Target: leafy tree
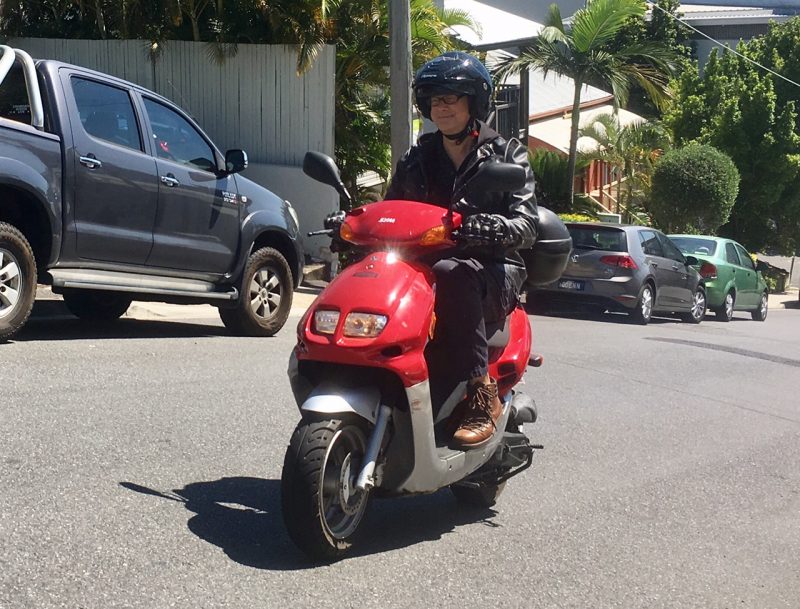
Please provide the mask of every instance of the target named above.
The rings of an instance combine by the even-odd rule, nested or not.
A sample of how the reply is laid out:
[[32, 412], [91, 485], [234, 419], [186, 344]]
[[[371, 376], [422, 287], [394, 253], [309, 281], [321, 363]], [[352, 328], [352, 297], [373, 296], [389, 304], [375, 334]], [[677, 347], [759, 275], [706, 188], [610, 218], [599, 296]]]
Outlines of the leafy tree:
[[648, 196], [655, 164], [665, 150], [671, 146], [669, 135], [663, 125], [657, 122], [647, 122], [636, 124], [621, 125], [617, 116], [610, 114], [601, 114], [579, 131], [579, 135], [595, 140], [597, 146], [593, 151], [580, 153], [586, 158], [605, 161], [614, 168], [616, 174], [617, 200], [624, 213], [625, 221], [641, 221], [642, 203]]
[[[775, 248], [788, 252], [795, 250], [800, 229], [800, 190], [800, 138], [796, 131], [797, 117], [793, 100], [779, 103], [772, 75], [733, 53], [724, 53], [720, 58], [714, 50], [705, 67], [703, 79], [695, 70], [685, 72], [675, 84], [674, 106], [665, 114], [665, 120], [672, 130], [677, 144], [696, 141], [712, 145], [730, 156], [741, 174], [741, 184], [737, 200], [728, 222], [720, 228], [720, 233], [734, 238], [754, 252], [764, 248]], [[748, 44], [739, 44], [739, 51], [746, 55], [752, 53]]]
[[567, 177], [570, 201], [574, 195], [574, 181], [580, 110], [581, 89], [588, 82], [599, 82], [611, 87], [616, 104], [625, 105], [632, 83], [637, 82], [659, 106], [663, 102], [669, 77], [672, 73], [675, 51], [660, 43], [645, 41], [613, 47], [618, 34], [630, 18], [642, 18], [646, 9], [642, 0], [591, 0], [586, 7], [576, 12], [568, 29], [563, 22], [558, 6], [553, 4], [545, 27], [536, 42], [518, 57], [509, 60], [498, 70], [501, 76], [539, 68], [546, 74], [553, 71], [574, 79], [574, 91]]
[[739, 173], [731, 158], [711, 146], [693, 143], [666, 153], [655, 167], [649, 210], [657, 226], [667, 232], [685, 232], [705, 234], [714, 234], [728, 219], [739, 189]]
[[[388, 4], [382, 0], [330, 0], [330, 19], [334, 24], [331, 33], [337, 48], [336, 77], [336, 156], [342, 170], [342, 178], [351, 193], [361, 199], [355, 180], [368, 169], [386, 177], [391, 169], [390, 146], [390, 127], [389, 78], [390, 50]], [[459, 25], [476, 28], [475, 24], [464, 11], [436, 9], [431, 0], [410, 0], [410, 10], [413, 62], [415, 67], [443, 52], [454, 49], [456, 42], [447, 34], [452, 26]]]

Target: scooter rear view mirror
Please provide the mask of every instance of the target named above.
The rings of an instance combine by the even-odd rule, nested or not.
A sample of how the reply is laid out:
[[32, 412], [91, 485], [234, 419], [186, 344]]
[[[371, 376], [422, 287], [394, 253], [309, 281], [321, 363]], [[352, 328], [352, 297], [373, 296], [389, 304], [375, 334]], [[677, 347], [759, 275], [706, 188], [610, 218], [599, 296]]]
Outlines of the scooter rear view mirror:
[[524, 168], [519, 165], [511, 163], [493, 163], [484, 163], [479, 169], [469, 183], [469, 189], [473, 191], [477, 190], [503, 192], [511, 192], [519, 190], [525, 186], [526, 182], [526, 172]]
[[308, 151], [304, 157], [303, 168], [304, 173], [313, 179], [322, 183], [333, 187], [344, 198], [351, 204], [352, 200], [340, 177], [340, 172], [334, 160], [330, 157], [322, 153], [313, 151]]

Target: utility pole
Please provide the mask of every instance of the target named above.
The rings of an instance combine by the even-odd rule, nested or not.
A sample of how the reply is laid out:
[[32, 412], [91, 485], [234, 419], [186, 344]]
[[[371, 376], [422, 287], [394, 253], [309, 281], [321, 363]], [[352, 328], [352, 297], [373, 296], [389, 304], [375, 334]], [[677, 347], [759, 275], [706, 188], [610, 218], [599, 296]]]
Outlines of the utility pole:
[[411, 145], [412, 132], [411, 109], [411, 67], [412, 61], [410, 31], [410, 0], [389, 0], [390, 58], [391, 118], [391, 142], [392, 172], [401, 157]]

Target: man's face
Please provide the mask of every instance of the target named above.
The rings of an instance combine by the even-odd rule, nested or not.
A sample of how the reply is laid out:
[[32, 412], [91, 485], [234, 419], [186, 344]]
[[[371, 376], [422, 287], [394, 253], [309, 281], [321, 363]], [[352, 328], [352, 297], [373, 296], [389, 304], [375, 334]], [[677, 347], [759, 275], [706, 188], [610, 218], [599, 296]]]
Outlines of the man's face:
[[469, 106], [469, 97], [453, 95], [438, 95], [431, 97], [431, 119], [442, 133], [449, 135], [455, 135], [462, 131], [466, 126], [470, 119]]

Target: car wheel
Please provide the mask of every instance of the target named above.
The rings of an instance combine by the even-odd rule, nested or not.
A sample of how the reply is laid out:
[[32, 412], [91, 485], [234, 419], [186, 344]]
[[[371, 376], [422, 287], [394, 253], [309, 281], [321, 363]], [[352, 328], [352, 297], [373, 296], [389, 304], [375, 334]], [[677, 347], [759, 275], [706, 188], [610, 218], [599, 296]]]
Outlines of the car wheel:
[[729, 322], [732, 320], [733, 316], [735, 301], [735, 295], [733, 291], [729, 291], [726, 295], [722, 306], [715, 309], [715, 315], [718, 321]]
[[641, 325], [648, 324], [652, 316], [653, 306], [655, 298], [655, 293], [651, 284], [646, 283], [643, 287], [635, 309], [629, 313], [631, 320]]
[[701, 322], [706, 314], [707, 306], [707, 302], [705, 290], [701, 287], [698, 287], [693, 296], [691, 308], [690, 312], [682, 314], [682, 319], [687, 322], [697, 324]]
[[234, 333], [249, 336], [271, 336], [277, 333], [284, 325], [291, 309], [293, 294], [293, 283], [290, 268], [282, 254], [273, 248], [266, 247], [258, 250], [250, 256], [244, 272], [240, 297], [235, 307], [219, 309], [220, 316], [225, 326]]
[[765, 321], [768, 313], [768, 296], [767, 292], [762, 293], [758, 308], [750, 313], [753, 320], [760, 321]]
[[34, 255], [29, 243], [22, 233], [10, 224], [0, 222], [0, 342], [10, 338], [25, 324], [31, 312], [36, 295], [37, 275]]
[[123, 293], [97, 290], [75, 289], [63, 290], [62, 297], [67, 308], [72, 314], [84, 321], [113, 321], [122, 316], [130, 306], [132, 298]]

